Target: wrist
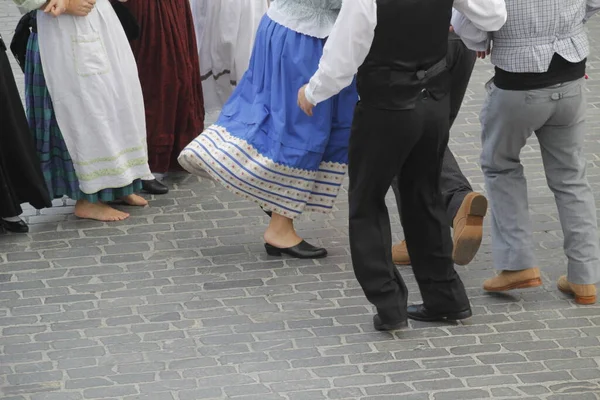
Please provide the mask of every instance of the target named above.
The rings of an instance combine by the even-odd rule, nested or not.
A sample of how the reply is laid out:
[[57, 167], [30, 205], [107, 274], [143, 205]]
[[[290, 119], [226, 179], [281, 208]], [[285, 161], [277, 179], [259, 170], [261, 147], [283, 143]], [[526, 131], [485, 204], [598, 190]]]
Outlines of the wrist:
[[316, 100], [315, 102], [313, 91], [314, 93], [314, 89], [310, 83], [309, 84], [305, 86], [305, 89], [304, 94], [306, 99], [311, 105], [316, 106], [317, 104]]
[[72, 15], [74, 15], [73, 4], [72, 5], [73, 1], [71, 0], [65, 0], [66, 15], [67, 14]]

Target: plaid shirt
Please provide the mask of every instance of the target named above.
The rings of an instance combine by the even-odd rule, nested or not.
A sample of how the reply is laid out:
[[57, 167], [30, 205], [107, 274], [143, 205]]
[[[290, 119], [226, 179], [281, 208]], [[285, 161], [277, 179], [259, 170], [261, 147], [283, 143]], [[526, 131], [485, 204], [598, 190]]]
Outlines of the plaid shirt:
[[584, 30], [584, 20], [586, 16], [587, 0], [506, 0], [508, 18], [506, 24], [498, 31], [491, 34], [493, 42], [492, 63], [505, 71], [517, 73], [539, 73], [546, 72], [550, 65], [553, 55], [557, 53], [570, 62], [579, 62], [585, 59], [589, 53], [589, 45], [587, 35]]

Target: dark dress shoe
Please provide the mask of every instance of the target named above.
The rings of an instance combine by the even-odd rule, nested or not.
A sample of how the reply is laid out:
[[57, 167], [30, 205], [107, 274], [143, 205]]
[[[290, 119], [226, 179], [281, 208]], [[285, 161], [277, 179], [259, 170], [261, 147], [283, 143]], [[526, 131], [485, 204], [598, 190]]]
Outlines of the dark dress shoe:
[[167, 194], [169, 191], [168, 187], [159, 181], [155, 179], [153, 180], [143, 180], [142, 183], [142, 190], [147, 193], [155, 195], [160, 195]]
[[373, 318], [374, 328], [378, 331], [390, 331], [397, 330], [408, 327], [408, 323], [407, 320], [388, 321], [384, 320], [377, 314]]
[[408, 318], [419, 321], [429, 322], [444, 321], [454, 321], [466, 319], [472, 316], [472, 311], [469, 307], [464, 310], [455, 312], [446, 312], [438, 313], [430, 311], [422, 304], [417, 305], [412, 305], [407, 308]]
[[15, 233], [27, 233], [29, 232], [29, 228], [27, 224], [22, 220], [13, 222], [4, 220], [5, 219], [0, 219], [0, 225], [7, 231]]
[[281, 256], [282, 254], [286, 254], [292, 257], [300, 259], [312, 259], [323, 258], [327, 256], [327, 250], [323, 248], [319, 248], [312, 245], [303, 240], [302, 242], [295, 246], [287, 248], [279, 248], [269, 244], [265, 242], [265, 248], [268, 255], [273, 256]]

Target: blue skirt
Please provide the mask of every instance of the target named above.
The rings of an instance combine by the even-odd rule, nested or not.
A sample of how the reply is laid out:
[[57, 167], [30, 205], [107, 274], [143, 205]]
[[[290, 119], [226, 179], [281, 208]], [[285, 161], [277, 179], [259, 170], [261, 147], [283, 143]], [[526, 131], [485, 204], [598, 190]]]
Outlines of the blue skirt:
[[304, 211], [328, 212], [332, 209], [347, 169], [348, 145], [354, 109], [358, 97], [354, 83], [336, 96], [315, 106], [313, 117], [306, 116], [297, 105], [298, 90], [316, 73], [326, 40], [303, 35], [281, 25], [264, 16], [258, 29], [249, 68], [225, 105], [216, 123], [208, 128], [181, 153], [179, 161], [186, 170], [195, 174], [205, 171], [233, 192], [256, 202], [264, 208], [293, 219]]

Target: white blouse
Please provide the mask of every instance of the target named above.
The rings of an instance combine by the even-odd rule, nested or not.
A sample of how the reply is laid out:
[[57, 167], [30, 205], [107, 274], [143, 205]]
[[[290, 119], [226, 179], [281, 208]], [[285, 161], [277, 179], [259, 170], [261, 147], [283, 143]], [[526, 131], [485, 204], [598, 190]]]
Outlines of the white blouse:
[[272, 0], [267, 14], [273, 21], [289, 29], [302, 34], [318, 38], [327, 38], [330, 34], [341, 8], [342, 0]]
[[24, 14], [28, 12], [33, 10], [38, 9], [43, 6], [46, 2], [46, 0], [13, 0], [13, 1], [18, 7], [22, 14]]

